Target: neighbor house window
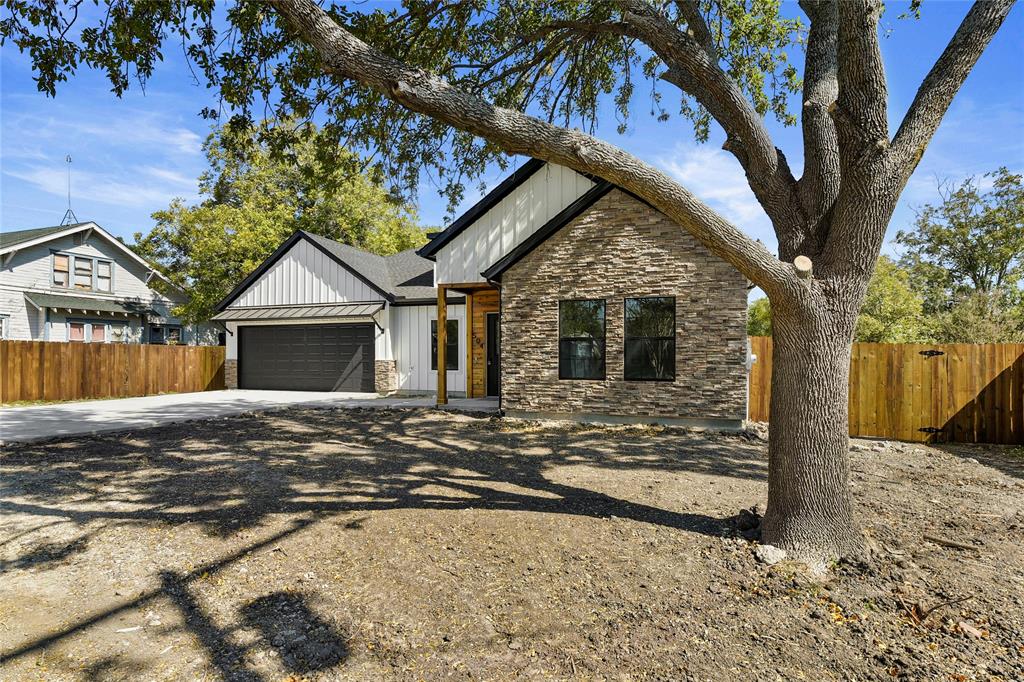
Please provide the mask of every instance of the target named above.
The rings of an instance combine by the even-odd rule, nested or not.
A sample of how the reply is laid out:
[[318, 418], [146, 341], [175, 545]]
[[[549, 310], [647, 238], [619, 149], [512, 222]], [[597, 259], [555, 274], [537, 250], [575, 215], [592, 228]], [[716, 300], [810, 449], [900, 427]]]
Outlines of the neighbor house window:
[[180, 326], [156, 325], [150, 326], [149, 342], [152, 344], [181, 344], [182, 340], [182, 331]]
[[54, 287], [65, 288], [73, 287], [77, 289], [95, 291], [106, 293], [113, 293], [113, 262], [85, 256], [78, 256], [69, 254], [53, 253], [52, 279]]
[[606, 374], [605, 349], [605, 300], [564, 300], [559, 302], [559, 379], [604, 379]]
[[104, 322], [78, 321], [69, 321], [67, 324], [67, 337], [69, 341], [80, 342], [103, 343], [108, 342], [108, 324]]
[[77, 289], [84, 289], [91, 290], [93, 287], [93, 263], [92, 259], [74, 257], [74, 287]]
[[10, 334], [10, 315], [0, 315], [0, 339], [8, 339]]
[[625, 299], [624, 348], [624, 379], [631, 380], [672, 381], [675, 377], [675, 297], [650, 297]]
[[69, 275], [70, 269], [69, 265], [70, 257], [66, 255], [58, 254], [54, 254], [53, 259], [53, 283], [55, 287], [67, 288], [69, 285]]
[[108, 261], [97, 261], [97, 269], [96, 290], [102, 292], [110, 293], [112, 290], [112, 263]]
[[[459, 370], [459, 329], [458, 320], [450, 319], [446, 321], [446, 370]], [[437, 320], [431, 320], [431, 370], [437, 370]]]

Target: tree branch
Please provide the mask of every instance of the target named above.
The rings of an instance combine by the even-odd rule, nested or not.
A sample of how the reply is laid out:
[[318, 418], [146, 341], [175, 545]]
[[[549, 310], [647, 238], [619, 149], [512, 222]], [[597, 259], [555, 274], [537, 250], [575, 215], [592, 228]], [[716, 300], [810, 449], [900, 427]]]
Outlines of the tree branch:
[[268, 0], [297, 33], [319, 53], [328, 73], [355, 81], [378, 92], [409, 109], [482, 137], [511, 153], [521, 153], [601, 177], [641, 197], [681, 225], [711, 251], [728, 262], [772, 296], [792, 299], [806, 291], [798, 282], [791, 266], [778, 260], [761, 243], [751, 239], [662, 172], [621, 149], [576, 130], [562, 128], [517, 111], [496, 106], [451, 86], [448, 82], [428, 72], [404, 64], [376, 50], [342, 28], [312, 0]]
[[[810, 20], [804, 75], [802, 125], [804, 148], [804, 170], [798, 185], [799, 195], [813, 233], [804, 235], [798, 243], [780, 244], [780, 256], [787, 260], [800, 253], [814, 257], [821, 246], [828, 228], [826, 217], [838, 196], [841, 176], [838, 141], [834, 122], [827, 111], [837, 100], [839, 86], [837, 68], [838, 11], [836, 0], [802, 0], [800, 4]], [[812, 244], [804, 243], [810, 237]]]
[[837, 130], [843, 173], [867, 173], [867, 156], [880, 156], [888, 146], [887, 99], [887, 85], [879, 44], [878, 23], [882, 9], [880, 0], [843, 0], [838, 3], [837, 57], [838, 61], [838, 99], [833, 114]]
[[678, 13], [686, 22], [688, 30], [696, 41], [700, 44], [711, 58], [717, 62], [719, 58], [717, 47], [710, 29], [699, 8], [698, 0], [677, 0], [676, 5]]
[[727, 143], [722, 147], [738, 159], [746, 174], [750, 187], [771, 220], [780, 238], [796, 225], [803, 225], [805, 221], [797, 193], [797, 184], [781, 151], [776, 148], [760, 116], [732, 78], [723, 71], [717, 61], [695, 38], [681, 31], [663, 14], [644, 0], [623, 0], [625, 33], [649, 46], [666, 65], [668, 69], [661, 77], [694, 97], [723, 127], [727, 135]]
[[976, 0], [947, 46], [922, 83], [894, 139], [890, 155], [908, 179], [916, 167], [954, 97], [1014, 5], [1014, 0]]

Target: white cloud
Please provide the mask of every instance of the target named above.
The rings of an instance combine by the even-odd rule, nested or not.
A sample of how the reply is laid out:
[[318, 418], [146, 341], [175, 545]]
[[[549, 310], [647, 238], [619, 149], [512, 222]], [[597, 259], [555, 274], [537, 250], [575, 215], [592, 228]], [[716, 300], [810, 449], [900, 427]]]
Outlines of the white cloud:
[[[77, 170], [72, 174], [72, 204], [86, 202], [153, 209], [165, 207], [173, 197], [180, 196], [190, 197], [195, 194], [195, 182], [172, 172], [167, 173], [170, 177], [160, 177], [159, 169], [134, 168], [125, 170], [131, 179], [123, 179], [113, 175]], [[23, 181], [45, 193], [61, 197], [67, 197], [67, 178], [65, 169], [45, 166], [33, 166], [24, 169], [4, 171], [4, 175]], [[139, 180], [144, 175], [155, 178], [163, 182]]]
[[744, 172], [737, 161], [726, 152], [708, 145], [678, 144], [672, 155], [657, 160], [657, 164], [685, 187], [735, 225], [751, 236], [761, 240], [771, 249], [775, 248], [776, 242], [770, 222], [748, 185]]

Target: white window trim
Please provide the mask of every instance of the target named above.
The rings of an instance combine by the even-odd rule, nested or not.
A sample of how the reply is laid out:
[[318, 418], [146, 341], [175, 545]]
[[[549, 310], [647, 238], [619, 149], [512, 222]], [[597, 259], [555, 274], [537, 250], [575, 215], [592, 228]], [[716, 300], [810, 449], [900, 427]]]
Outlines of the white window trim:
[[[114, 342], [112, 335], [112, 325], [121, 323], [113, 321], [84, 319], [77, 319], [73, 318], [65, 320], [65, 338], [68, 342], [81, 343], [110, 343]], [[70, 330], [72, 324], [82, 324], [85, 328], [84, 333], [84, 337], [82, 341], [72, 341]], [[104, 325], [104, 341], [92, 341], [92, 331], [94, 325]], [[128, 325], [125, 322], [123, 325], [127, 332]]]
[[[92, 293], [113, 294], [115, 290], [115, 261], [108, 258], [82, 255], [70, 252], [51, 250], [50, 283], [51, 288], [60, 291], [88, 291]], [[91, 285], [89, 289], [83, 289], [75, 286], [75, 267], [77, 259], [87, 260], [91, 261]], [[68, 258], [68, 283], [66, 287], [55, 284], [55, 260], [57, 256], [64, 256]], [[110, 290], [102, 290], [98, 288], [99, 274], [98, 276], [100, 262], [110, 264]]]

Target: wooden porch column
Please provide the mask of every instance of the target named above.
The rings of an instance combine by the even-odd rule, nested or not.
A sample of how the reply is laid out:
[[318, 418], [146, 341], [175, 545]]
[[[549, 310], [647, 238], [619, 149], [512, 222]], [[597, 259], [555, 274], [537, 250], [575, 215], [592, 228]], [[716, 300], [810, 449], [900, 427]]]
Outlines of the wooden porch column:
[[466, 382], [466, 398], [472, 398], [476, 397], [473, 392], [473, 338], [472, 334], [473, 328], [473, 297], [472, 292], [465, 292], [465, 316], [466, 338], [466, 362], [465, 366]]
[[447, 389], [447, 378], [446, 359], [447, 327], [446, 290], [444, 285], [438, 285], [437, 314], [437, 395], [436, 401], [438, 405], [448, 404]]

